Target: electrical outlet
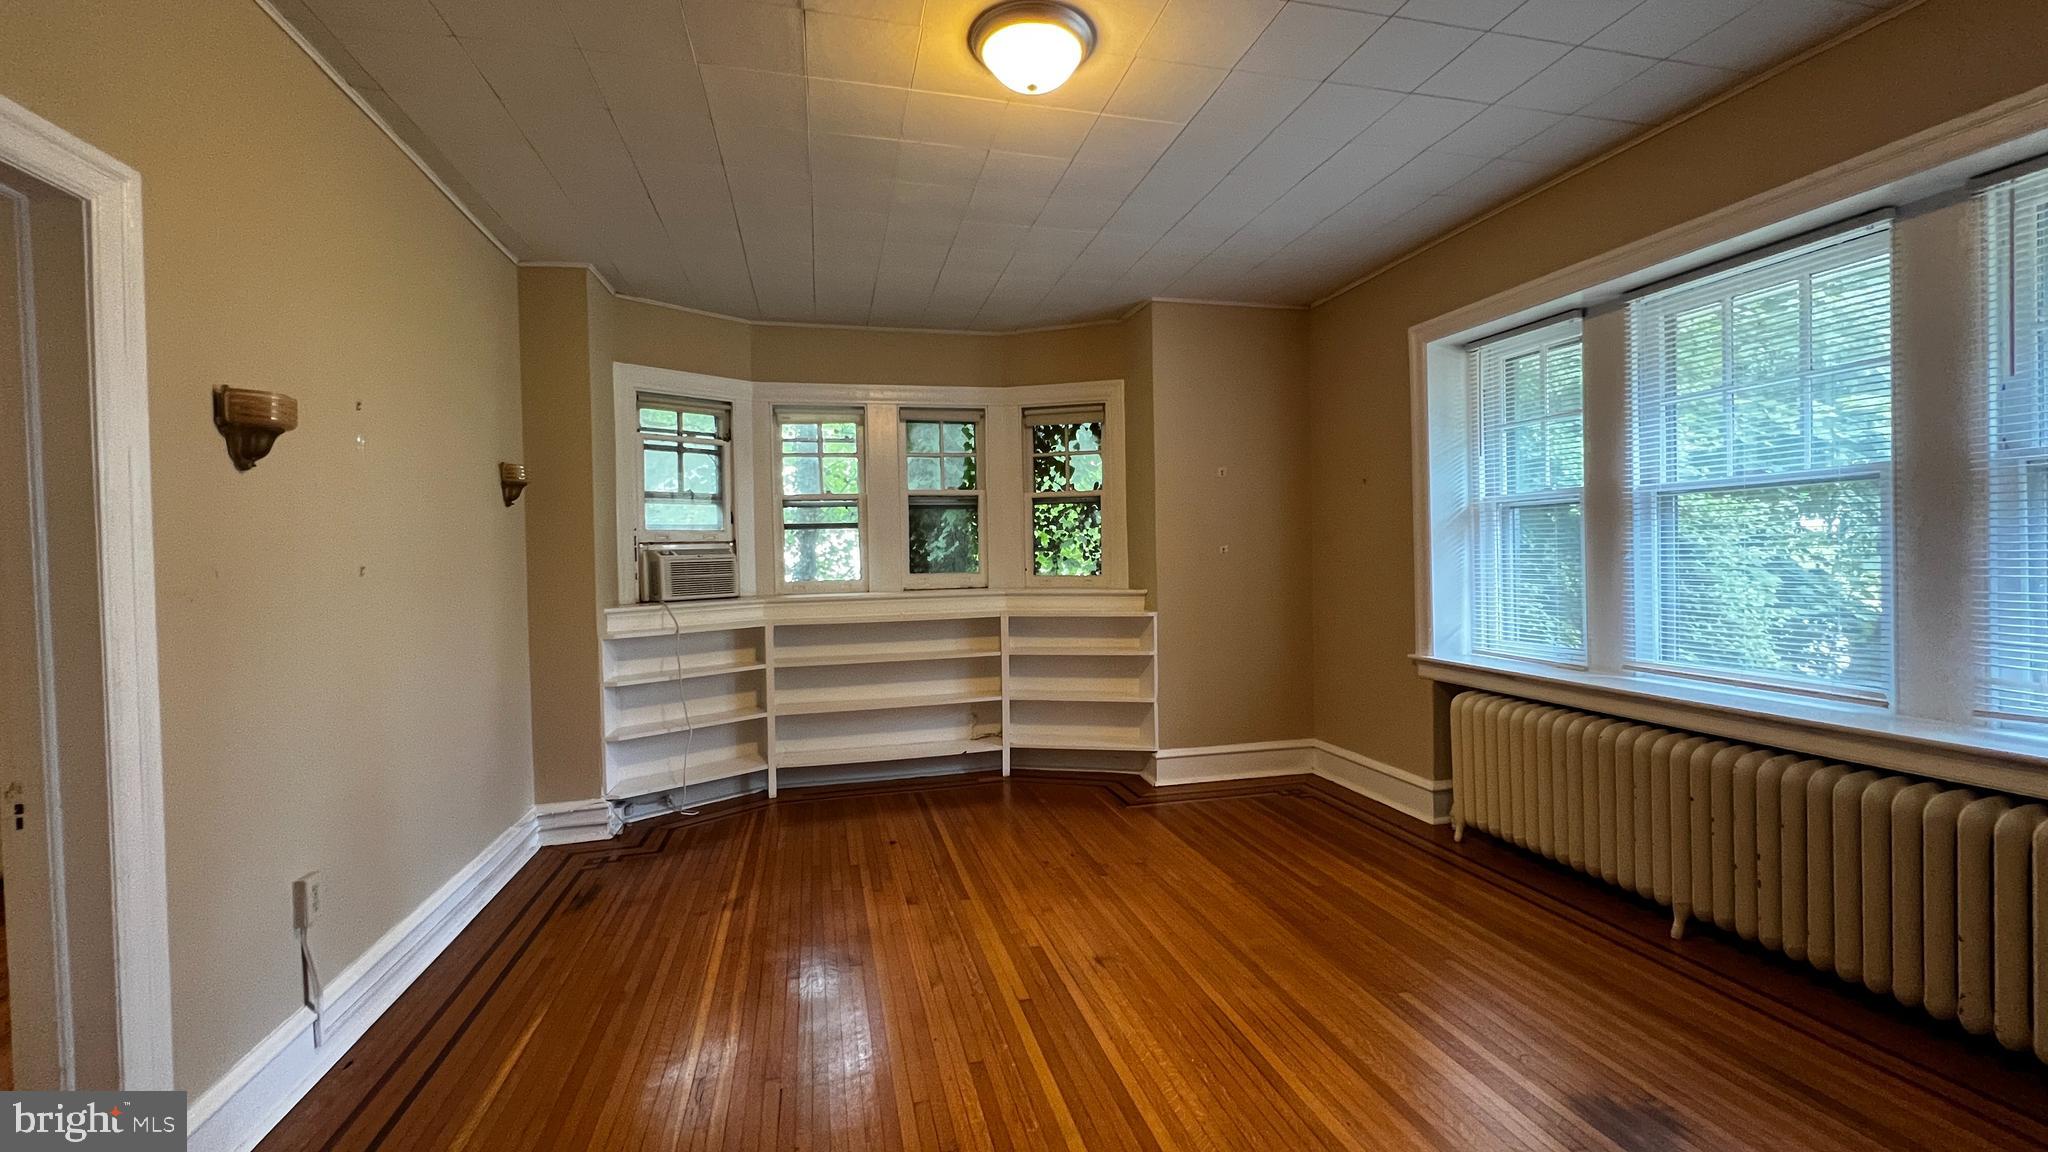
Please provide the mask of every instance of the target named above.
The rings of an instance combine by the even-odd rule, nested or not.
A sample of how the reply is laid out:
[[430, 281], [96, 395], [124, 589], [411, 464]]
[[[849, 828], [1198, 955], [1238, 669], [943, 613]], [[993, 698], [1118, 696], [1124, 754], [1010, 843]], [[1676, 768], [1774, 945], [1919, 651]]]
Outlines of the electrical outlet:
[[323, 896], [323, 882], [321, 874], [317, 871], [306, 874], [293, 883], [294, 927], [301, 929], [310, 928], [318, 919], [321, 912]]

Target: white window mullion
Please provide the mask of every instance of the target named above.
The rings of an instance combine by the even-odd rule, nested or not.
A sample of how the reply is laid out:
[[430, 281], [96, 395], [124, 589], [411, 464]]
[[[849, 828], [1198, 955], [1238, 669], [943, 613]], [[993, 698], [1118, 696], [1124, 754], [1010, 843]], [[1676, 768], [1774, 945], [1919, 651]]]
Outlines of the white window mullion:
[[1628, 351], [1626, 311], [1613, 308], [1591, 314], [1583, 321], [1584, 373], [1584, 554], [1586, 601], [1586, 661], [1590, 671], [1610, 674], [1621, 670], [1626, 658], [1627, 553], [1631, 515], [1627, 490], [1628, 466], [1626, 404]]
[[1898, 668], [1895, 707], [1901, 714], [1955, 723], [1972, 721], [1978, 682], [1974, 608], [1981, 566], [1966, 559], [1983, 555], [1983, 482], [1974, 466], [1984, 419], [1983, 286], [1975, 205], [1966, 201], [1901, 216], [1894, 228], [1894, 321], [1896, 333], [1894, 417], [1894, 538]]

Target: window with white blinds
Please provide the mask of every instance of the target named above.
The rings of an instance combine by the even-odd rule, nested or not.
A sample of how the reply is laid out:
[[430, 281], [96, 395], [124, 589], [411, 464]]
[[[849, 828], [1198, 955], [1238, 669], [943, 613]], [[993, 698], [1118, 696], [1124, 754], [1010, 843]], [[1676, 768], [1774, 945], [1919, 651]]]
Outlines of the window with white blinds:
[[1476, 651], [1582, 664], [1586, 652], [1583, 541], [1584, 427], [1580, 322], [1575, 317], [1478, 345], [1467, 351], [1471, 427], [1475, 434], [1467, 456], [1473, 517], [1472, 566], [1473, 647]]
[[1629, 304], [1627, 659], [1636, 667], [1876, 701], [1889, 700], [1893, 681], [1891, 524], [1892, 394], [1891, 236], [1881, 222], [1649, 293]]
[[1978, 584], [1976, 613], [1983, 663], [1979, 697], [1979, 712], [1998, 721], [2048, 721], [2048, 172], [2039, 172], [1989, 188], [1982, 198], [1989, 373], [1985, 421], [1976, 462], [1984, 495], [1986, 552]]

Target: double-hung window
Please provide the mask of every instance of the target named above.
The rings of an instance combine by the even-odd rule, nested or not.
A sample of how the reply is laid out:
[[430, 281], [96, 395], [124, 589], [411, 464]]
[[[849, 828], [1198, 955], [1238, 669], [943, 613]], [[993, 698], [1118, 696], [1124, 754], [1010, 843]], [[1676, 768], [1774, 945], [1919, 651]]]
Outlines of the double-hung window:
[[1892, 428], [1891, 251], [1889, 227], [1880, 222], [1642, 295], [1630, 304], [1628, 659], [1635, 667], [1882, 703], [1892, 689]]
[[782, 531], [782, 585], [786, 591], [856, 590], [864, 584], [862, 449], [863, 415], [860, 409], [809, 411], [777, 410], [780, 508]]
[[730, 405], [644, 393], [637, 397], [637, 424], [642, 480], [640, 538], [648, 540], [733, 539], [730, 487], [732, 420]]
[[1579, 664], [1585, 661], [1585, 607], [1582, 520], [1584, 479], [1582, 357], [1579, 320], [1574, 318], [1517, 332], [1467, 350], [1469, 426], [1477, 433], [1467, 453], [1474, 539], [1471, 564], [1472, 648], [1479, 652]]
[[1982, 198], [1987, 294], [1989, 380], [1977, 462], [1984, 494], [1986, 554], [1977, 589], [1976, 617], [1983, 665], [1977, 709], [1985, 717], [1999, 722], [2048, 720], [2048, 170], [1996, 185]]
[[906, 411], [902, 414], [904, 471], [907, 494], [908, 584], [914, 587], [965, 587], [985, 584], [981, 543], [982, 506], [981, 419], [979, 412], [930, 412]]
[[1024, 413], [1029, 452], [1028, 490], [1030, 494], [1031, 572], [1035, 577], [1099, 578], [1103, 572], [1104, 410], [1098, 407], [1030, 410]]

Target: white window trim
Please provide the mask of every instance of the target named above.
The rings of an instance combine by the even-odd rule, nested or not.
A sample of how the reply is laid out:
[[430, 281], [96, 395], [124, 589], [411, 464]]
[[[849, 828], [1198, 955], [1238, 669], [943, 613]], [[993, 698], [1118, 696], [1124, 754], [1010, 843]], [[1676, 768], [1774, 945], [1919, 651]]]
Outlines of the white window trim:
[[[1417, 667], [1424, 677], [1982, 786], [2048, 797], [2048, 739], [1968, 723], [1969, 691], [1939, 673], [1939, 652], [1969, 652], [1968, 574], [1947, 588], [1933, 567], [1896, 550], [1897, 573], [1921, 572], [1923, 586], [1896, 601], [1895, 644], [1930, 652], [1911, 669], [1901, 661], [1891, 708], [1685, 681], [1623, 666], [1623, 587], [1608, 587], [1623, 570], [1628, 508], [1614, 504], [1625, 461], [1600, 458], [1595, 439], [1620, 449], [1621, 428], [1599, 428], [1598, 411], [1619, 422], [1620, 408], [1595, 397], [1625, 397], [1626, 369], [1625, 339], [1595, 348], [1596, 329], [1625, 330], [1619, 297], [1675, 275], [1889, 205], [1933, 203], [1921, 228], [1901, 226], [1895, 260], [1912, 248], [1967, 247], [1935, 233], [1954, 226], [1955, 212], [1942, 212], [1974, 175], [2048, 151], [2048, 98], [2022, 97], [2001, 103], [1411, 328], [1409, 332]], [[1441, 477], [1464, 460], [1464, 345], [1574, 307], [1586, 310], [1588, 669], [1473, 656], [1464, 629], [1468, 609], [1463, 568], [1436, 558], [1456, 554], [1465, 517]], [[1910, 351], [1907, 338], [1895, 358], [1894, 468], [1938, 457], [1967, 468], [1969, 439], [1954, 411], [1917, 413], [1905, 382], [1913, 373], [1953, 370], [1954, 343]], [[1944, 267], [1917, 293], [1900, 284], [1894, 304], [1898, 328], [1954, 324], [1954, 306], [1940, 318], [1936, 296], [1960, 283], [1976, 295], [1970, 273]], [[1895, 523], [1954, 522], [1952, 493], [1924, 485], [1898, 493]], [[1912, 549], [1940, 549], [1968, 525], [1952, 524], [1948, 531], [1926, 531]], [[1957, 379], [1976, 381], [1975, 367]]]
[[[613, 385], [615, 549], [616, 596], [619, 604], [633, 604], [638, 598], [635, 544], [671, 538], [741, 540], [754, 522], [756, 486], [751, 480], [755, 473], [753, 392], [745, 382], [696, 373], [662, 370], [625, 371], [635, 366], [615, 364]], [[637, 401], [642, 393], [685, 401], [714, 401], [731, 407], [729, 465], [727, 491], [731, 531], [717, 535], [644, 532]], [[737, 547], [740, 595], [755, 595], [756, 571], [750, 551]]]
[[[867, 591], [873, 564], [873, 533], [869, 517], [870, 496], [869, 431], [866, 408], [859, 405], [771, 405], [773, 432], [772, 438], [776, 487], [773, 520], [766, 533], [774, 542], [776, 585], [781, 595], [851, 593]], [[854, 423], [856, 472], [859, 488], [854, 497], [859, 537], [860, 575], [849, 581], [788, 581], [781, 558], [788, 506], [822, 503], [845, 504], [844, 494], [817, 493], [792, 496], [783, 493], [780, 480], [784, 460], [782, 426], [788, 423]], [[828, 455], [819, 454], [821, 489], [823, 485], [822, 469]]]
[[[904, 461], [905, 531], [905, 558], [904, 587], [909, 590], [980, 588], [989, 586], [988, 515], [986, 442], [987, 428], [986, 413], [979, 409], [940, 409], [905, 406], [898, 411], [900, 460]], [[977, 523], [981, 552], [979, 570], [971, 573], [916, 573], [908, 571], [908, 511], [910, 500], [920, 496], [948, 496], [956, 498], [968, 494], [963, 492], [908, 489], [908, 462], [911, 455], [908, 443], [908, 426], [912, 421], [967, 423], [975, 425], [974, 452], [977, 488], [972, 492], [977, 508]]]
[[[615, 604], [630, 605], [638, 600], [632, 536], [640, 509], [629, 497], [639, 483], [636, 399], [640, 392], [719, 400], [733, 405], [733, 500], [742, 598], [781, 596], [779, 510], [779, 451], [761, 448], [780, 437], [773, 420], [776, 407], [859, 407], [865, 410], [863, 478], [866, 586], [865, 594], [945, 590], [912, 588], [907, 570], [907, 500], [900, 451], [878, 452], [875, 446], [901, 444], [899, 410], [979, 410], [983, 415], [983, 564], [987, 588], [1129, 588], [1124, 382], [1116, 379], [1007, 387], [953, 387], [755, 382], [621, 362], [614, 364], [616, 571]], [[1024, 410], [1100, 404], [1105, 410], [1104, 575], [1098, 578], [1031, 577], [1029, 567]]]
[[[1556, 346], [1576, 342], [1581, 345], [1583, 365], [1583, 316], [1576, 311], [1468, 345], [1463, 351], [1466, 360], [1468, 421], [1482, 412], [1483, 396], [1487, 383], [1473, 358], [1490, 351], [1510, 357], [1538, 350], [1546, 354]], [[1482, 477], [1481, 469], [1473, 465], [1468, 452], [1465, 471], [1472, 515], [1468, 517], [1469, 555], [1477, 555], [1481, 539], [1490, 518], [1510, 509], [1575, 505], [1581, 509], [1582, 537], [1582, 591], [1584, 546], [1583, 537], [1585, 490], [1583, 474], [1580, 486], [1487, 496], [1474, 482]], [[1547, 653], [1515, 653], [1478, 648], [1475, 642], [1474, 650], [1512, 658], [1522, 658], [1569, 667], [1586, 667], [1584, 653], [1560, 649]], [[1474, 597], [1480, 583], [1479, 573], [1467, 567], [1468, 597]], [[1583, 429], [1585, 405], [1582, 379], [1580, 411]], [[1501, 354], [1498, 346], [1508, 346], [1512, 350]]]
[[[733, 448], [737, 438], [737, 423], [730, 402], [697, 396], [683, 396], [666, 393], [643, 393], [659, 402], [666, 402], [683, 411], [704, 411], [714, 408], [724, 409], [726, 439], [719, 458], [723, 527], [716, 530], [655, 530], [646, 527], [644, 475], [635, 472], [633, 532], [636, 542], [732, 542], [735, 538], [734, 483], [738, 470], [734, 467]], [[634, 439], [631, 454], [644, 469], [644, 434], [639, 428], [637, 414], [641, 393], [635, 392]]]

